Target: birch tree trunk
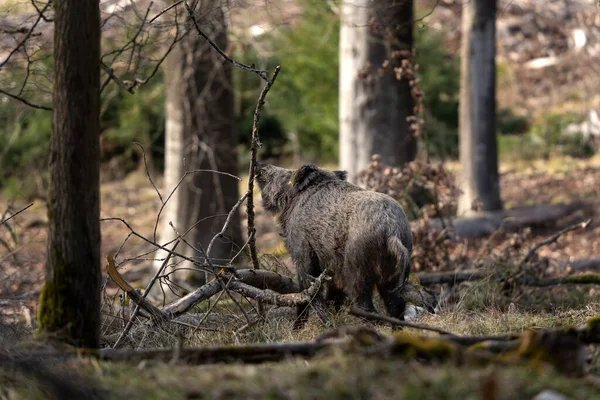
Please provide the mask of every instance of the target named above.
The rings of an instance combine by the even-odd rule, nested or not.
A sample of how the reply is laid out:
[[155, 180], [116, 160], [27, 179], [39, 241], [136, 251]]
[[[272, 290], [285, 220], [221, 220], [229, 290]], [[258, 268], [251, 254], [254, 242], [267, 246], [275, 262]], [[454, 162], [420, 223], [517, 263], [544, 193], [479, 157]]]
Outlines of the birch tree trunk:
[[[357, 172], [365, 168], [374, 154], [380, 154], [383, 163], [393, 166], [400, 166], [416, 157], [417, 148], [416, 141], [409, 132], [409, 125], [405, 118], [413, 114], [414, 101], [411, 95], [409, 83], [406, 79], [397, 80], [393, 73], [379, 74], [379, 69], [387, 59], [400, 66], [401, 59], [392, 59], [392, 51], [397, 50], [411, 50], [413, 45], [413, 0], [344, 0], [342, 6], [340, 41], [339, 107], [340, 119], [340, 166], [348, 172], [348, 180], [355, 181]], [[378, 33], [372, 28], [380, 28]]]
[[479, 200], [482, 211], [498, 210], [502, 208], [500, 196], [496, 131], [496, 7], [496, 0], [473, 0], [464, 4], [462, 19], [461, 80], [459, 116], [460, 159], [463, 176], [462, 195], [459, 200], [458, 214], [470, 214], [474, 200]]
[[101, 282], [100, 263], [100, 209], [99, 170], [100, 156], [99, 141], [100, 17], [99, 0], [54, 0], [54, 48], [55, 70], [53, 102], [53, 126], [49, 167], [50, 181], [48, 208], [49, 225], [46, 281], [40, 297], [39, 308], [39, 330], [78, 347], [99, 348], [100, 332], [100, 286]]
[[[197, 169], [216, 170], [238, 175], [237, 138], [234, 128], [234, 105], [231, 67], [193, 28], [191, 32], [180, 42], [167, 58], [165, 67], [166, 105], [165, 193], [169, 193], [177, 184], [186, 171]], [[181, 233], [185, 235], [186, 240], [195, 247], [201, 246], [206, 251], [211, 238], [220, 231], [226, 219], [227, 214], [239, 198], [238, 179], [209, 172], [200, 172], [188, 176], [167, 204], [161, 218], [160, 243], [165, 243], [177, 237], [170, 223]], [[209, 0], [199, 2], [196, 13], [197, 20], [202, 29], [223, 50], [227, 49], [228, 43], [225, 15], [218, 0]], [[234, 214], [225, 238], [216, 243], [211, 253], [215, 264], [228, 259], [239, 250], [239, 246], [243, 244], [239, 213]], [[185, 254], [190, 257], [201, 257], [199, 253], [182, 243], [179, 249], [186, 248]], [[181, 268], [194, 268], [189, 262], [177, 265]], [[161, 258], [167, 255], [161, 251], [156, 257]], [[162, 264], [160, 260], [155, 262], [156, 269]]]

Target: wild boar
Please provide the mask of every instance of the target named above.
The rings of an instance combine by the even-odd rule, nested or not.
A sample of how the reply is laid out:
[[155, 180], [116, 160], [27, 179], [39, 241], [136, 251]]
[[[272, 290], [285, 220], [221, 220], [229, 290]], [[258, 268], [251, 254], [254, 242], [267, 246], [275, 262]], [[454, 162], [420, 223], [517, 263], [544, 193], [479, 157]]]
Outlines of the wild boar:
[[[311, 164], [304, 165], [296, 171], [256, 162], [256, 180], [261, 191], [264, 209], [277, 217], [286, 246], [296, 267], [300, 289], [304, 290], [311, 284], [311, 277], [317, 277], [325, 268], [333, 271], [333, 278], [327, 292], [327, 299], [332, 300], [338, 309], [346, 297], [354, 304], [368, 311], [374, 311], [373, 290], [376, 286], [389, 316], [402, 319], [405, 307], [401, 292], [411, 270], [412, 236], [410, 226], [402, 207], [394, 199], [387, 195], [363, 189], [346, 181], [346, 171], [328, 171]], [[301, 326], [307, 317], [307, 307], [299, 307], [295, 327]]]

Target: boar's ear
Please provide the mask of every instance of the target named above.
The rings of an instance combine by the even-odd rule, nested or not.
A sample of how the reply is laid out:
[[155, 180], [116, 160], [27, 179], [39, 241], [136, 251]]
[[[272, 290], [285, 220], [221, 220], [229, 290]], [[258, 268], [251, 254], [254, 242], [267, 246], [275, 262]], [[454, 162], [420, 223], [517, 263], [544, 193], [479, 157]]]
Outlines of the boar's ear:
[[290, 180], [291, 185], [297, 189], [298, 191], [302, 191], [311, 185], [314, 181], [318, 180], [320, 174], [318, 167], [312, 164], [306, 164], [294, 172], [291, 177]]
[[339, 170], [335, 171], [333, 171], [333, 172], [339, 180], [346, 181], [347, 179], [347, 171]]

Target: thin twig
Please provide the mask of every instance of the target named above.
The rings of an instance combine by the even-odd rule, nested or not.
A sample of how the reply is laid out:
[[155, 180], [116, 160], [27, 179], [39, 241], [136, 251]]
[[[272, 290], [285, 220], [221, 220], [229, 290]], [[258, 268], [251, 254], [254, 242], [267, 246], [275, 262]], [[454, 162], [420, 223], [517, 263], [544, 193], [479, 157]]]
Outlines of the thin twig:
[[387, 322], [397, 326], [407, 327], [412, 328], [435, 332], [444, 335], [454, 336], [453, 334], [440, 328], [429, 326], [427, 325], [417, 324], [401, 320], [376, 313], [367, 312], [353, 305], [349, 311], [349, 314], [360, 317], [370, 320]]
[[220, 232], [215, 235], [211, 240], [208, 246], [207, 251], [207, 256], [211, 257], [210, 256], [212, 248], [216, 240], [224, 235], [228, 227], [233, 216], [239, 207], [244, 201], [248, 197], [249, 193], [247, 190], [244, 194], [233, 207], [230, 211], [222, 228]]
[[[248, 314], [244, 308], [234, 297], [225, 283], [219, 274], [215, 273], [215, 278], [219, 283], [223, 291], [225, 291], [234, 304], [238, 307], [243, 314], [246, 319], [247, 323], [250, 324], [251, 320]], [[216, 268], [202, 247], [203, 246], [198, 242], [198, 248], [193, 247], [194, 250], [200, 253], [205, 260], [211, 270], [216, 271]], [[181, 238], [181, 236], [177, 230], [170, 221], [170, 224], [177, 236]]]
[[114, 74], [114, 70], [113, 68], [108, 66], [103, 62], [101, 62], [101, 68], [105, 71], [109, 78], [115, 82], [122, 88], [131, 94], [135, 93], [133, 89], [130, 85], [127, 85], [123, 82]]
[[178, 6], [184, 2], [183, 0], [180, 0], [176, 2], [169, 6], [164, 9], [151, 19], [149, 20], [148, 24], [151, 24], [157, 19], [165, 13], [172, 9], [173, 8]]
[[206, 169], [197, 169], [195, 170], [186, 171], [176, 185], [171, 191], [166, 199], [162, 204], [160, 208], [156, 219], [154, 228], [153, 233], [153, 240], [156, 241], [156, 234], [160, 217], [164, 208], [170, 199], [181, 184], [189, 174], [207, 172], [224, 175], [240, 180], [240, 178], [234, 175], [224, 172]]
[[[216, 300], [215, 301], [207, 311], [203, 317], [198, 323], [195, 327], [192, 333], [193, 334], [195, 334], [202, 324], [208, 317], [215, 307], [220, 300], [222, 296], [225, 292], [224, 290], [219, 293], [219, 294]], [[228, 281], [226, 285], [227, 287], [233, 278], [233, 276], [231, 276]]]
[[574, 224], [560, 231], [552, 236], [533, 246], [528, 252], [518, 266], [522, 266], [527, 263], [536, 252], [542, 247], [553, 243], [557, 241], [560, 237], [566, 233], [579, 229], [584, 229], [588, 227], [591, 223], [593, 219], [587, 219], [589, 220], [580, 223]]
[[230, 57], [222, 50], [201, 30], [194, 14], [194, 12], [186, 0], [183, 1], [189, 16], [195, 27], [199, 35], [203, 37], [224, 59], [233, 65], [244, 70], [249, 71], [255, 73], [261, 77], [268, 85], [273, 83], [268, 77], [267, 71], [258, 69], [253, 66], [255, 65], [249, 66], [241, 63], [235, 60]]
[[[167, 252], [172, 252], [176, 256], [195, 265], [200, 265], [197, 261], [180, 253], [173, 252], [167, 248], [163, 245], [158, 244], [158, 243], [147, 238], [135, 231], [127, 221], [122, 218], [116, 217], [108, 217], [106, 218], [101, 218], [100, 222], [114, 221], [118, 221], [124, 224], [134, 236], [155, 247], [156, 249], [152, 251], [159, 249], [163, 250]], [[172, 241], [167, 244], [169, 244], [177, 240], [177, 238]]]
[[34, 203], [32, 203], [13, 214], [9, 217], [0, 221], [0, 226], [4, 224], [10, 220], [26, 210], [32, 206], [33, 206]]
[[133, 142], [133, 144], [137, 145], [141, 150], [143, 154], [143, 159], [146, 172], [148, 179], [156, 192], [161, 202], [161, 204], [163, 203], [163, 199], [157, 187], [151, 178], [147, 162], [145, 150], [143, 146], [139, 143], [137, 142]]
[[23, 39], [8, 55], [0, 64], [0, 71], [4, 65], [6, 65], [11, 58], [27, 41], [32, 35], [35, 29], [40, 22], [43, 18], [43, 13], [48, 9], [52, 2], [53, 1], [48, 1], [42, 10], [38, 13], [38, 17]]
[[[35, 0], [31, 0], [31, 3], [32, 5], [43, 19], [46, 22], [54, 22], [54, 20], [50, 18], [48, 18], [44, 15], [42, 10], [40, 9], [39, 8], [36, 3]], [[47, 4], [51, 3], [52, 1], [53, 0], [49, 0]]]
[[2, 89], [0, 89], [0, 93], [19, 101], [25, 104], [30, 107], [37, 109], [45, 110], [48, 111], [52, 111], [51, 107], [35, 104], [20, 96], [13, 94], [10, 93]]
[[[171, 252], [167, 256], [163, 262], [161, 266], [147, 286], [143, 295], [142, 298], [146, 298], [153, 286], [156, 281], [162, 272], [166, 267], [170, 259], [180, 242], [181, 241], [177, 240], [174, 245]], [[136, 304], [136, 306], [129, 319], [124, 329], [115, 343], [113, 348], [117, 348], [120, 344], [131, 328], [136, 317], [140, 309], [140, 306]]]

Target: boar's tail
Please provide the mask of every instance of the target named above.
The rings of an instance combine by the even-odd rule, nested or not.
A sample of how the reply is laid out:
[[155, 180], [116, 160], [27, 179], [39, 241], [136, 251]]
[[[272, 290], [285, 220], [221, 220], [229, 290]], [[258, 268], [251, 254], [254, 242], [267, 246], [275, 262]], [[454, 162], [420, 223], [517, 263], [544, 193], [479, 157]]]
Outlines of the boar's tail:
[[387, 241], [388, 252], [396, 259], [396, 272], [395, 277], [397, 280], [397, 286], [393, 291], [401, 290], [409, 277], [411, 266], [410, 254], [408, 250], [397, 236], [390, 236]]

